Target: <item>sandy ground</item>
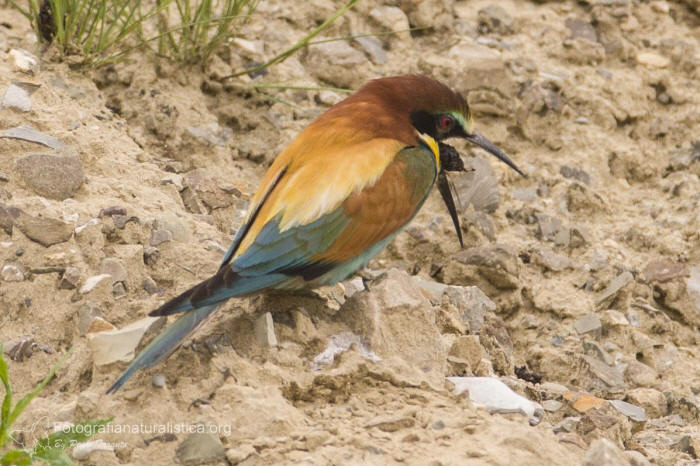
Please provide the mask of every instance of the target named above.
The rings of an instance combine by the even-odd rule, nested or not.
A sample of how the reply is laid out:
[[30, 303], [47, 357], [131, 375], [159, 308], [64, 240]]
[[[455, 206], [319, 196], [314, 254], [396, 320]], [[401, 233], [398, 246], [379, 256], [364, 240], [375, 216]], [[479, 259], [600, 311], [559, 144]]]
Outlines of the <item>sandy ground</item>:
[[[215, 464], [692, 464], [700, 455], [700, 376], [698, 327], [700, 323], [700, 10], [697, 2], [631, 1], [549, 2], [404, 0], [385, 4], [366, 0], [337, 22], [326, 37], [428, 27], [421, 31], [311, 46], [257, 78], [221, 79], [288, 46], [343, 4], [316, 0], [306, 4], [264, 1], [242, 34], [249, 42], [233, 42], [201, 69], [184, 69], [142, 54], [100, 71], [86, 73], [44, 60], [32, 76], [17, 70], [9, 51], [21, 48], [42, 56], [27, 24], [18, 13], [0, 6], [0, 92], [15, 82], [31, 83], [31, 110], [0, 108], [0, 131], [27, 124], [66, 145], [56, 150], [16, 139], [0, 138], [0, 251], [3, 263], [0, 285], [0, 335], [17, 393], [27, 392], [72, 347], [65, 365], [18, 424], [28, 441], [59, 423], [114, 416], [114, 431], [97, 436], [107, 442], [90, 453], [84, 464], [161, 464], [209, 462]], [[530, 176], [525, 180], [480, 150], [456, 144], [475, 172], [452, 178], [460, 193], [465, 249], [461, 249], [437, 192], [412, 223], [356, 280], [331, 288], [298, 295], [271, 295], [231, 301], [166, 363], [134, 378], [116, 397], [103, 394], [127, 363], [100, 364], [90, 340], [104, 328], [122, 328], [145, 317], [151, 309], [214, 272], [267, 165], [304, 126], [343, 95], [331, 90], [250, 90], [251, 82], [355, 88], [371, 78], [411, 72], [435, 76], [467, 95], [479, 129], [507, 152]], [[454, 391], [446, 376], [493, 376], [545, 408], [537, 424], [521, 414], [495, 414]], [[349, 332], [363, 339], [328, 365], [312, 363], [337, 335]], [[203, 435], [178, 431], [175, 426], [205, 426]], [[147, 331], [146, 340], [164, 323], [159, 320]], [[274, 336], [264, 316], [272, 313]]]

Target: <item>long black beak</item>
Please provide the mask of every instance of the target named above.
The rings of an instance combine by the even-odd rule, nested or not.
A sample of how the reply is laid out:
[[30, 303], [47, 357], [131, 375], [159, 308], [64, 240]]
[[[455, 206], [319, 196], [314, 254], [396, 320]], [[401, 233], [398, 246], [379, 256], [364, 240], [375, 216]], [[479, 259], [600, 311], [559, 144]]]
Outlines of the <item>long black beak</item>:
[[437, 186], [450, 215], [457, 234], [460, 245], [460, 247], [464, 247], [460, 223], [456, 208], [452, 195], [448, 178], [445, 170], [441, 170], [437, 179]]
[[463, 248], [463, 239], [458, 216], [449, 181], [446, 172], [449, 171], [466, 171], [462, 160], [455, 148], [439, 141], [439, 148], [441, 164], [441, 169], [438, 175], [437, 182], [437, 186], [453, 222], [459, 241], [461, 247]]
[[505, 153], [485, 137], [476, 131], [475, 131], [471, 134], [467, 134], [465, 137], [467, 140], [489, 152], [497, 157], [512, 168], [522, 176], [527, 178], [527, 175], [521, 170], [517, 166]]

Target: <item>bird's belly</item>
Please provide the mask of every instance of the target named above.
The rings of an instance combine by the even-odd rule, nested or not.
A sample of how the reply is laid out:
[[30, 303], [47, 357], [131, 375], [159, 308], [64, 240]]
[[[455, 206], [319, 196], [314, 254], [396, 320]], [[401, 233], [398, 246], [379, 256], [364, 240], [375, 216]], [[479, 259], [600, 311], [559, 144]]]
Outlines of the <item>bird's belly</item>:
[[339, 264], [339, 265], [314, 281], [318, 282], [314, 286], [333, 285], [348, 278], [364, 266], [390, 243], [401, 230], [397, 231], [373, 245], [357, 257]]

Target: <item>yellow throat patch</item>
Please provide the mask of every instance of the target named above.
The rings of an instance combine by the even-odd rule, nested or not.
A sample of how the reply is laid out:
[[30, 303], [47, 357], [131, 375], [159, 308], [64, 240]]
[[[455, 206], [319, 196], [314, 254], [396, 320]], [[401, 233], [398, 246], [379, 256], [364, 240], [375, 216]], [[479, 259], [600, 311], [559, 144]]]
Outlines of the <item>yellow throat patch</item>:
[[439, 172], [440, 166], [440, 160], [439, 149], [438, 144], [434, 138], [427, 134], [419, 133], [419, 137], [430, 149], [434, 156], [436, 161], [436, 165]]

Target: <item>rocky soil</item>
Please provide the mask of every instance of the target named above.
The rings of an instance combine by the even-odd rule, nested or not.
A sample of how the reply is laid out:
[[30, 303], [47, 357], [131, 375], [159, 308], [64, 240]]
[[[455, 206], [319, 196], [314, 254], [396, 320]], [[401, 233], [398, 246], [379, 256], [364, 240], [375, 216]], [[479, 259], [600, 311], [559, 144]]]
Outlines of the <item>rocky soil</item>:
[[[694, 464], [700, 457], [700, 6], [697, 1], [604, 0], [556, 2], [404, 0], [383, 3], [366, 0], [338, 21], [326, 37], [426, 28], [421, 30], [312, 45], [260, 77], [223, 78], [292, 44], [343, 4], [337, 1], [263, 2], [241, 35], [201, 69], [185, 69], [143, 54], [93, 73], [44, 60], [24, 17], [0, 6], [0, 309], [0, 334], [16, 390], [26, 393], [73, 347], [66, 363], [19, 422], [26, 442], [63, 423], [114, 416], [113, 430], [71, 451], [84, 464], [427, 464]], [[355, 89], [370, 78], [411, 72], [433, 75], [467, 95], [479, 129], [500, 146], [530, 175], [525, 180], [477, 148], [457, 145], [473, 172], [451, 178], [460, 194], [465, 249], [460, 249], [449, 217], [436, 192], [413, 223], [360, 275], [336, 287], [292, 295], [276, 294], [232, 300], [166, 363], [136, 377], [115, 397], [103, 394], [139, 346], [161, 328], [164, 321], [144, 318], [151, 309], [212, 273], [243, 217], [249, 200], [270, 161], [313, 118], [344, 96], [337, 90], [251, 89], [256, 82]]]

